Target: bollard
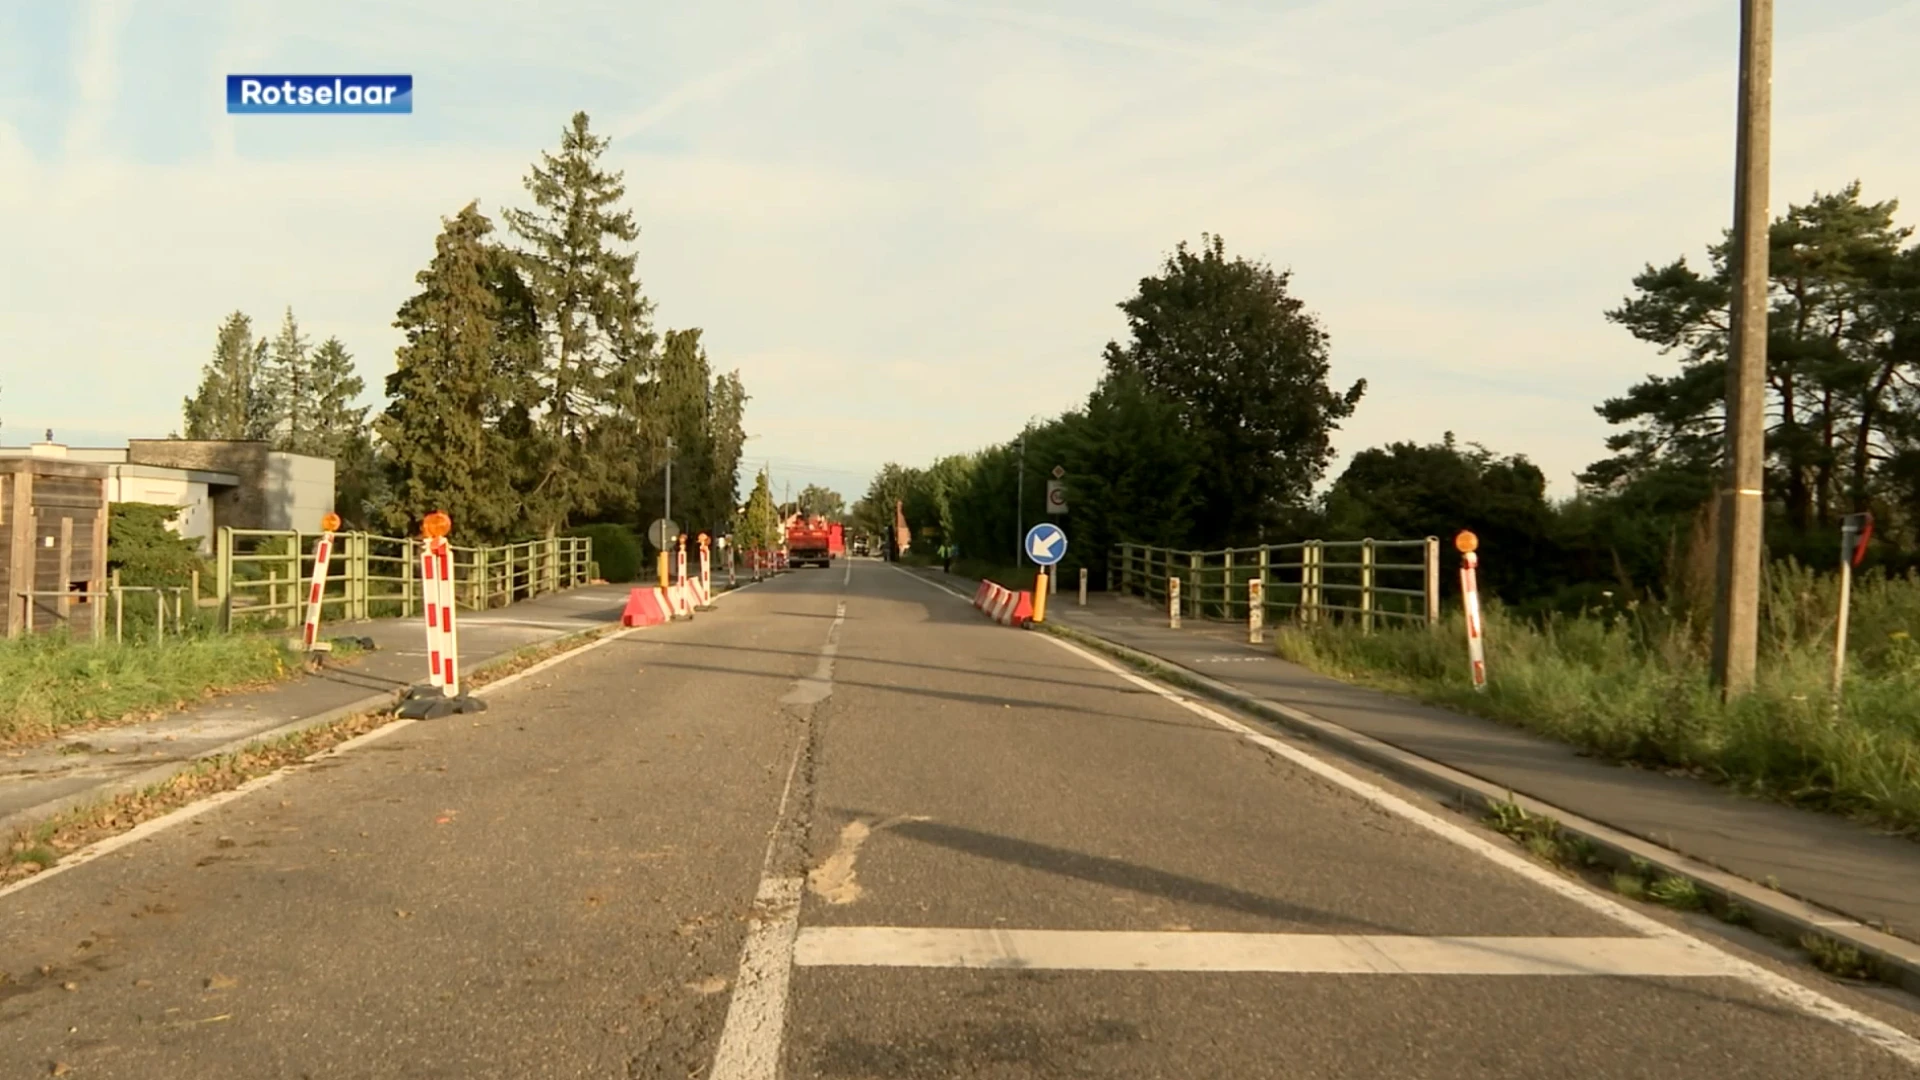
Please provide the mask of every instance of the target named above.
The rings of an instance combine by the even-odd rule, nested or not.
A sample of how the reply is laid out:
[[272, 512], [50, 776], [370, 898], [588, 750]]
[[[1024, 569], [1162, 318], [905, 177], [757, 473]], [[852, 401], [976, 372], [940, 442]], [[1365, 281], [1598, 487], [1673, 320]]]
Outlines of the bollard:
[[1167, 588], [1169, 627], [1176, 630], [1180, 628], [1181, 623], [1180, 604], [1180, 579], [1176, 576], [1169, 576]]
[[1263, 583], [1258, 577], [1248, 580], [1248, 606], [1249, 644], [1260, 644], [1263, 640], [1264, 606], [1264, 592]]
[[398, 711], [399, 717], [418, 720], [433, 719], [456, 713], [484, 712], [485, 702], [462, 693], [458, 658], [453, 555], [446, 539], [452, 526], [446, 513], [437, 511], [427, 516], [422, 526], [421, 582], [429, 663], [429, 684], [412, 686]]
[[1031, 622], [1036, 624], [1044, 623], [1045, 611], [1049, 593], [1051, 576], [1043, 569], [1038, 572], [1033, 594]]
[[316, 545], [314, 563], [301, 647], [309, 655], [324, 648], [318, 643], [317, 634], [322, 615], [323, 594], [328, 577], [330, 561], [335, 534], [341, 523], [339, 516], [329, 511], [321, 520], [322, 533]]
[[1079, 570], [1078, 595], [1078, 605], [1084, 607], [1087, 602], [1089, 570], [1084, 567]]
[[1463, 531], [1456, 536], [1456, 548], [1462, 553], [1461, 585], [1472, 681], [1476, 691], [1484, 691], [1486, 683], [1482, 619], [1477, 584], [1477, 537], [1471, 531]]
[[699, 548], [699, 579], [701, 587], [697, 594], [702, 602], [696, 604], [696, 610], [704, 612], [713, 610], [711, 602], [712, 584], [710, 546], [711, 540], [708, 534], [703, 532], [698, 536]]
[[665, 589], [670, 585], [669, 566], [669, 557], [666, 550], [662, 548], [657, 557], [657, 571], [658, 587]]

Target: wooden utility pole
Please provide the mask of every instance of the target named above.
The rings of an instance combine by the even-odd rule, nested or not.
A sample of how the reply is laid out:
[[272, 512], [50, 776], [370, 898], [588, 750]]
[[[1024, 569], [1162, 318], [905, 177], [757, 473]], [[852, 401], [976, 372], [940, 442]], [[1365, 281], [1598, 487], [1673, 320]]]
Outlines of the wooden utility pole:
[[1712, 665], [1712, 681], [1729, 698], [1745, 693], [1753, 684], [1756, 666], [1764, 504], [1763, 496], [1766, 368], [1767, 364], [1770, 209], [1769, 196], [1772, 18], [1773, 0], [1742, 0], [1732, 270], [1733, 287], [1726, 407], [1726, 468], [1719, 527]]

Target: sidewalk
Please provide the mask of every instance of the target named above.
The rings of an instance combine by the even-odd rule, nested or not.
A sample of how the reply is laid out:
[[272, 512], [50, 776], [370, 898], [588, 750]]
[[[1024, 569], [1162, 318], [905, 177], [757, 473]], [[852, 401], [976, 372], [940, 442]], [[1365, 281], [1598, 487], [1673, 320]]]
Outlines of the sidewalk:
[[[287, 726], [303, 727], [389, 705], [410, 686], [428, 681], [424, 628], [419, 618], [322, 623], [321, 637], [370, 637], [377, 647], [340, 666], [254, 690], [226, 694], [151, 722], [74, 732], [37, 747], [13, 750], [0, 760], [0, 836], [71, 807], [156, 782], [188, 761], [240, 740], [250, 740]], [[483, 612], [460, 612], [457, 623], [461, 665], [469, 673], [491, 659], [619, 621], [630, 584], [586, 586]]]
[[1266, 701], [1286, 705], [1492, 784], [1539, 800], [1866, 923], [1880, 923], [1909, 941], [1920, 935], [1920, 846], [1905, 838], [1881, 834], [1846, 819], [1745, 798], [1697, 779], [1612, 764], [1578, 754], [1571, 748], [1492, 721], [1424, 706], [1414, 701], [1349, 685], [1283, 661], [1267, 646], [1249, 645], [1243, 626], [1186, 620], [1179, 631], [1169, 629], [1163, 614], [1137, 601], [1093, 594], [1084, 608], [1066, 593], [1050, 598], [1048, 620], [1148, 654]]

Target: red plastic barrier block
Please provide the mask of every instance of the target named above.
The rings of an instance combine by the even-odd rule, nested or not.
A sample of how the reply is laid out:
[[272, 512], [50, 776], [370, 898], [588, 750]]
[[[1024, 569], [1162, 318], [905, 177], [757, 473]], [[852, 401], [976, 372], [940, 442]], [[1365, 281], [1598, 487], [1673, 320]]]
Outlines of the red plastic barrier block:
[[628, 627], [657, 625], [668, 621], [668, 613], [663, 605], [657, 588], [635, 588], [630, 591], [630, 595], [621, 617], [621, 626]]

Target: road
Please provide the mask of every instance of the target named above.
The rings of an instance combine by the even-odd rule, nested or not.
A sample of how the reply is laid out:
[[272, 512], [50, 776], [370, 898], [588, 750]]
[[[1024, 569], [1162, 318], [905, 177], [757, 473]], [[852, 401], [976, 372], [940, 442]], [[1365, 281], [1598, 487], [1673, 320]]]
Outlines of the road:
[[1673, 915], [1629, 908], [1519, 857], [1506, 842], [1384, 781], [1163, 691], [1052, 637], [997, 627], [933, 584], [882, 563], [792, 573], [732, 595], [693, 622], [632, 632], [492, 691], [488, 712], [404, 726], [104, 855], [0, 895], [0, 1075], [96, 1077], [712, 1077], [716, 1079], [982, 1077], [1894, 1077], [1920, 1074], [1915, 1016], [1889, 994], [1848, 988]]

